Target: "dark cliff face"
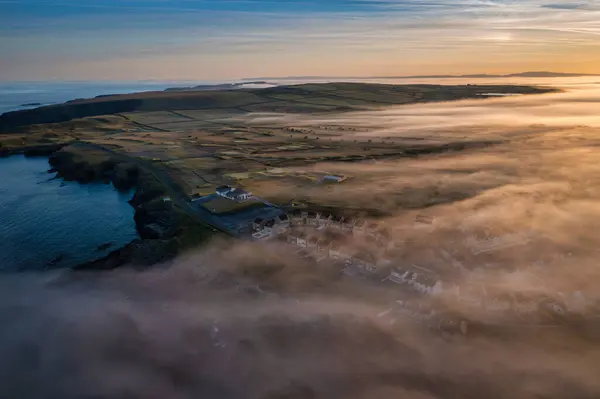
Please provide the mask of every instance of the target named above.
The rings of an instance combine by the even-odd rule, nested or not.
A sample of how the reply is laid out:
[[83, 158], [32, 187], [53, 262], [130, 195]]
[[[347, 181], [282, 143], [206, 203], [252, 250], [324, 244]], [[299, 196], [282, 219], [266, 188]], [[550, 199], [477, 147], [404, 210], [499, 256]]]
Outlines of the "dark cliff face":
[[129, 202], [135, 209], [134, 221], [141, 240], [136, 240], [128, 245], [112, 252], [107, 256], [96, 261], [81, 265], [75, 270], [103, 270], [116, 268], [126, 264], [148, 266], [171, 258], [177, 254], [177, 236], [180, 232], [180, 218], [170, 201], [163, 201], [161, 197], [165, 194], [163, 186], [154, 178], [152, 174], [138, 168], [135, 164], [118, 159], [106, 153], [84, 144], [75, 144], [57, 151], [50, 155], [49, 162], [53, 169], [58, 175], [66, 180], [88, 183], [97, 181], [112, 182], [117, 189], [125, 191], [135, 188], [137, 192]]
[[114, 99], [110, 101], [80, 102], [68, 103], [37, 108], [10, 112], [0, 115], [0, 132], [8, 132], [16, 130], [20, 127], [37, 124], [54, 123], [58, 123], [85, 117], [134, 111], [141, 106], [143, 100], [135, 99]]
[[136, 208], [135, 220], [138, 231], [142, 237], [150, 236], [157, 238], [170, 232], [167, 206], [157, 206], [155, 202], [164, 203], [158, 198], [164, 194], [163, 188], [150, 174], [141, 172], [135, 164], [122, 161], [102, 153], [87, 153], [76, 146], [71, 146], [55, 152], [49, 158], [49, 163], [59, 176], [65, 179], [82, 183], [88, 183], [97, 181], [112, 182], [117, 190], [126, 191], [136, 187], [136, 193], [130, 202], [132, 206]]
[[66, 180], [77, 181], [81, 183], [87, 183], [95, 181], [111, 181], [117, 189], [124, 191], [128, 190], [134, 187], [137, 183], [138, 171], [135, 165], [118, 161], [110, 158], [106, 159], [102, 159], [97, 162], [92, 162], [88, 159], [81, 157], [67, 149], [54, 152], [50, 155], [49, 160], [50, 165], [57, 171], [60, 176]]

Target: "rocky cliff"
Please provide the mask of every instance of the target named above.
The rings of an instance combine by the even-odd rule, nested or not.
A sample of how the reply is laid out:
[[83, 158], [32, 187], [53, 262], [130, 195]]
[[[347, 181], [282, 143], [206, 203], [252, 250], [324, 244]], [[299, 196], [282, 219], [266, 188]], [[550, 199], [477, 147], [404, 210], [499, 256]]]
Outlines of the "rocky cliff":
[[176, 254], [178, 236], [182, 231], [180, 222], [182, 217], [169, 200], [165, 201], [161, 198], [165, 193], [164, 189], [151, 174], [139, 169], [136, 165], [116, 158], [109, 153], [81, 144], [75, 144], [63, 148], [49, 156], [49, 163], [58, 176], [67, 180], [88, 183], [96, 181], [112, 182], [117, 189], [125, 191], [135, 188], [136, 192], [130, 202], [135, 209], [134, 221], [141, 240], [137, 240], [122, 248], [116, 250], [103, 259], [79, 266], [78, 270], [94, 270], [115, 268], [125, 264], [148, 265], [163, 261]]

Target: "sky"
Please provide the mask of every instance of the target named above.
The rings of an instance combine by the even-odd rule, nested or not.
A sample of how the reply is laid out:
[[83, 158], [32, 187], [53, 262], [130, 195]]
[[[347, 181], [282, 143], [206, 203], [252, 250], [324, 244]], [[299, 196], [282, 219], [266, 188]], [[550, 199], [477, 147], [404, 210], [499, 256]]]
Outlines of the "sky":
[[600, 0], [407, 0], [55, 0], [0, 0], [0, 81], [73, 80], [231, 80], [256, 77], [311, 76], [390, 76], [436, 74], [508, 73], [535, 70], [587, 73], [600, 73]]

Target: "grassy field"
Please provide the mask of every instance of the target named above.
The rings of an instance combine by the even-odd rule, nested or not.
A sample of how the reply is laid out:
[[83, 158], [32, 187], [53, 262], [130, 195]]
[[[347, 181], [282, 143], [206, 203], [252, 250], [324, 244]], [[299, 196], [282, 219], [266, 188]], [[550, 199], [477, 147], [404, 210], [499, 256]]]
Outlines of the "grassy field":
[[[368, 110], [383, 110], [394, 105], [473, 98], [489, 92], [518, 93], [539, 93], [547, 90], [528, 87], [500, 86], [481, 86], [387, 85], [344, 83], [330, 83], [248, 90], [208, 92], [173, 92], [145, 93], [84, 100], [17, 113], [31, 122], [56, 118], [70, 119], [60, 122], [22, 126], [0, 136], [0, 149], [12, 149], [39, 143], [60, 143], [76, 140], [95, 144], [147, 162], [162, 175], [167, 176], [189, 196], [213, 194], [216, 187], [224, 185], [241, 186], [270, 201], [283, 203], [296, 199], [329, 206], [342, 205], [330, 198], [342, 198], [345, 185], [362, 186], [378, 179], [384, 182], [398, 172], [354, 175], [347, 166], [355, 162], [379, 162], [422, 155], [444, 156], [448, 152], [481, 149], [502, 142], [497, 136], [481, 132], [476, 136], [466, 135], [459, 131], [426, 134], [422, 132], [382, 135], [378, 119], [362, 115]], [[325, 174], [341, 174], [351, 178], [338, 185], [321, 185], [320, 178]], [[0, 116], [0, 126], [19, 119], [14, 114]], [[107, 112], [111, 115], [97, 115], [71, 119], [79, 114]]]
[[64, 104], [6, 113], [0, 116], [0, 131], [13, 132], [17, 127], [35, 124], [63, 122], [79, 118], [135, 112], [151, 112], [156, 114], [151, 116], [147, 115], [144, 121], [140, 121], [135, 118], [130, 119], [141, 130], [148, 129], [147, 122], [155, 129], [157, 124], [170, 126], [181, 123], [185, 124], [187, 119], [193, 122], [196, 117], [172, 112], [185, 110], [197, 112], [206, 110], [230, 113], [265, 112], [294, 113], [322, 113], [364, 110], [393, 105], [456, 100], [481, 97], [491, 92], [529, 94], [549, 92], [553, 90], [524, 86], [464, 85], [451, 86], [429, 85], [397, 85], [354, 83], [330, 83], [326, 84], [309, 84], [258, 89], [228, 90], [220, 91], [152, 92], [110, 96], [71, 101]]

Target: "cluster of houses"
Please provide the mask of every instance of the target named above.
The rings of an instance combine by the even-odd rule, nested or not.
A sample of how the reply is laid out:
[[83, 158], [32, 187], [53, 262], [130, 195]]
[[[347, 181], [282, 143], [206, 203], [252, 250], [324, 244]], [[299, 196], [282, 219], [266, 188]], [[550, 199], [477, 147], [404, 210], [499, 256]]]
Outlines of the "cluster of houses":
[[[397, 267], [382, 255], [385, 251], [386, 245], [380, 246], [382, 251], [379, 257], [358, 255], [348, 248], [334, 245], [316, 237], [308, 237], [299, 229], [294, 229], [295, 226], [307, 226], [318, 230], [331, 229], [349, 234], [369, 236], [377, 240], [383, 240], [384, 238], [376, 225], [349, 220], [342, 218], [336, 219], [331, 216], [325, 217], [318, 213], [312, 215], [307, 212], [297, 212], [265, 221], [259, 219], [255, 220], [253, 237], [258, 240], [279, 237], [317, 261], [329, 259], [343, 264], [342, 272], [349, 276], [370, 276], [382, 282], [388, 282], [404, 286], [421, 294], [429, 296], [448, 295], [454, 296], [465, 309], [477, 309], [494, 313], [514, 312], [519, 315], [535, 317], [540, 311], [540, 298], [518, 298], [505, 295], [496, 295], [476, 278], [477, 273], [470, 271], [459, 261], [446, 251], [441, 251], [442, 258], [459, 271], [462, 276], [467, 278], [467, 282], [460, 285], [442, 281], [436, 273], [422, 267], [412, 265]], [[545, 309], [559, 315], [585, 307], [585, 299], [580, 291], [575, 294], [563, 295], [566, 300], [558, 302], [549, 301], [543, 305]], [[419, 309], [408, 312], [414, 317], [420, 318], [425, 317]], [[520, 237], [514, 237], [510, 244], [518, 243]]]
[[253, 229], [252, 238], [255, 240], [265, 240], [281, 236], [281, 235], [289, 232], [291, 226], [289, 216], [284, 213], [271, 219], [263, 220], [265, 219], [259, 218], [255, 219], [253, 223]]
[[357, 220], [349, 220], [344, 217], [335, 218], [331, 215], [324, 217], [321, 213], [311, 214], [307, 212], [297, 212], [289, 216], [293, 226], [304, 226], [313, 227], [319, 230], [329, 229], [360, 236], [367, 236], [376, 240], [380, 240], [384, 239], [382, 233], [376, 224]]
[[376, 225], [365, 222], [361, 223], [355, 220], [347, 220], [343, 217], [336, 219], [331, 215], [326, 218], [319, 213], [313, 215], [306, 212], [295, 212], [284, 216], [266, 221], [259, 219], [254, 222], [253, 235], [254, 239], [262, 240], [275, 238], [289, 232], [291, 227], [300, 226], [312, 227], [318, 230], [332, 229], [344, 233], [359, 236], [365, 236], [377, 241], [385, 239]]
[[293, 231], [289, 231], [286, 237], [286, 241], [291, 244], [311, 255], [319, 262], [325, 258], [342, 263], [344, 265], [342, 270], [344, 274], [350, 276], [363, 275], [377, 277], [385, 276], [381, 281], [389, 281], [401, 285], [405, 285], [422, 294], [429, 295], [437, 295], [443, 292], [442, 282], [433, 274], [424, 272], [417, 271], [416, 267], [407, 270], [394, 267], [391, 261], [385, 258], [375, 259], [371, 256], [364, 255], [358, 256], [352, 253], [345, 248], [335, 246], [324, 242], [316, 238], [308, 238]]
[[[426, 296], [451, 295], [466, 309], [475, 309], [493, 313], [502, 313], [511, 312], [534, 319], [539, 315], [541, 307], [560, 316], [568, 312], [582, 312], [586, 307], [586, 300], [582, 292], [558, 295], [558, 301], [544, 300], [537, 298], [518, 298], [508, 295], [496, 295], [493, 287], [486, 286], [478, 277], [477, 271], [470, 270], [448, 252], [440, 249], [441, 258], [456, 269], [462, 277], [462, 286], [442, 281], [437, 274], [427, 269], [413, 265], [397, 267], [389, 260], [385, 259], [385, 252], [392, 248], [394, 243], [388, 239], [388, 235], [373, 223], [330, 216], [325, 217], [320, 213], [310, 213], [302, 210], [287, 214], [283, 210], [275, 216], [271, 212], [266, 219], [257, 216], [251, 224], [252, 239], [257, 240], [282, 239], [318, 262], [324, 259], [330, 259], [343, 265], [342, 272], [349, 276], [367, 276], [382, 282], [386, 282], [401, 285]], [[330, 231], [378, 242], [380, 253], [376, 256], [355, 253], [348, 248], [334, 245], [316, 237], [307, 237], [302, 231], [305, 226], [318, 231]], [[483, 240], [472, 237], [465, 242], [475, 255], [524, 244], [529, 241], [529, 235], [515, 234], [503, 237], [488, 237]], [[239, 203], [255, 199], [252, 193], [242, 189], [223, 186], [216, 190], [217, 195]], [[414, 318], [428, 318], [434, 313], [408, 308], [403, 311]], [[415, 220], [418, 225], [429, 226], [433, 223], [433, 218], [419, 215]], [[163, 201], [171, 201], [171, 198], [164, 197]]]
[[343, 218], [336, 219], [329, 215], [326, 219], [319, 213], [312, 215], [307, 212], [298, 212], [268, 220], [257, 219], [254, 224], [254, 232], [252, 236], [256, 240], [266, 240], [279, 237], [285, 237], [285, 241], [303, 251], [317, 260], [330, 259], [344, 264], [343, 273], [347, 275], [355, 275], [359, 274], [381, 278], [382, 273], [387, 273], [382, 281], [389, 281], [401, 285], [405, 284], [421, 294], [434, 295], [441, 293], [442, 283], [429, 273], [423, 273], [413, 268], [406, 270], [392, 267], [392, 262], [380, 256], [376, 259], [366, 254], [359, 256], [342, 247], [333, 245], [315, 237], [307, 237], [300, 231], [292, 228], [296, 226], [308, 226], [319, 230], [330, 229], [354, 235], [370, 237], [375, 241], [384, 241], [384, 237], [379, 230], [377, 225]]

